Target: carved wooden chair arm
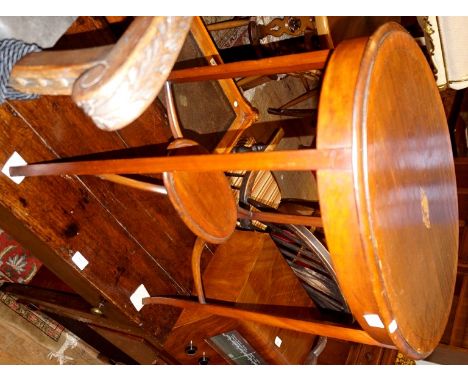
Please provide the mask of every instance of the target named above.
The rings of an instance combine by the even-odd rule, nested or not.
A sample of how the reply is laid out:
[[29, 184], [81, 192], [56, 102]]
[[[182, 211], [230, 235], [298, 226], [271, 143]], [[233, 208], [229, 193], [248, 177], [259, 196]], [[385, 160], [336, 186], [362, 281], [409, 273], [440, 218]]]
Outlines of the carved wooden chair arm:
[[20, 92], [53, 95], [71, 95], [76, 104], [82, 108], [93, 120], [98, 127], [104, 130], [115, 130], [123, 127], [137, 119], [155, 98], [166, 80], [178, 56], [190, 27], [191, 17], [146, 17], [137, 18], [115, 45], [68, 51], [55, 51], [32, 53], [26, 56], [16, 64], [11, 74], [10, 85]]

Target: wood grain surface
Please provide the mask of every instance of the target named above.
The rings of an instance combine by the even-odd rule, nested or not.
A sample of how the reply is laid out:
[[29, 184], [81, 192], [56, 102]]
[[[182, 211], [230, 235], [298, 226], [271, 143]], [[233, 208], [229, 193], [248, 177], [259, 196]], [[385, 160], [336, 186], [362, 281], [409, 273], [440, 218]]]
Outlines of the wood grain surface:
[[[204, 350], [211, 359], [210, 363], [227, 363], [213, 349], [206, 345], [205, 340], [211, 336], [232, 330], [237, 330], [269, 364], [302, 364], [311, 350], [315, 336], [314, 335], [246, 320], [238, 310], [242, 310], [245, 306], [261, 309], [262, 305], [275, 306], [277, 310], [292, 308], [307, 312], [312, 316], [314, 311], [312, 302], [268, 235], [257, 233], [236, 231], [229, 240], [217, 247], [215, 254], [203, 273], [203, 283], [207, 299], [234, 303], [239, 309], [235, 311], [233, 316], [218, 317], [216, 311], [209, 311], [211, 305], [203, 305], [195, 301], [175, 300], [182, 304], [189, 303], [179, 318], [164, 347], [173, 354], [184, 364], [196, 363], [198, 358], [191, 357], [184, 353], [185, 347], [192, 339], [199, 349], [197, 356]], [[283, 339], [280, 348], [274, 342], [276, 337]], [[158, 303], [168, 303], [167, 299], [161, 298]], [[208, 306], [208, 310], [203, 309]]]
[[[235, 199], [226, 176], [221, 171], [202, 171], [194, 172], [175, 171], [171, 172], [164, 172], [163, 176], [164, 184], [167, 190], [168, 196], [179, 215], [188, 227], [199, 237], [208, 242], [217, 244], [226, 241], [232, 234], [236, 226], [237, 214]], [[187, 149], [189, 153], [199, 152], [206, 153], [204, 149], [195, 142], [187, 139], [177, 139], [168, 146], [171, 155], [183, 154]]]
[[[34, 253], [43, 263], [92, 304], [97, 306], [101, 298], [105, 301], [104, 312], [110, 318], [116, 318], [141, 327], [161, 343], [180, 313], [177, 309], [144, 309], [139, 313], [128, 299], [141, 283], [152, 293], [178, 293], [188, 295], [192, 288], [190, 257], [195, 238], [179, 218], [167, 197], [103, 181], [95, 177], [59, 177], [27, 179], [18, 186], [1, 173], [0, 180], [0, 203], [3, 209], [1, 227], [21, 241], [39, 250]], [[52, 97], [44, 96], [37, 100], [8, 102], [0, 107], [1, 145], [0, 162], [4, 163], [15, 150], [28, 162], [57, 159], [70, 156], [118, 150], [138, 146], [154, 153], [160, 143], [166, 145], [171, 136], [160, 101], [155, 101], [137, 121], [117, 133], [100, 131], [80, 110], [69, 97]], [[91, 35], [93, 45], [112, 43], [114, 37], [97, 18], [78, 18], [70, 30], [81, 37], [79, 44], [86, 45], [85, 32], [100, 28], [99, 33]], [[89, 265], [81, 272], [70, 258], [78, 250], [89, 260]]]
[[280, 56], [256, 60], [242, 61], [220, 65], [175, 70], [170, 73], [168, 79], [174, 83], [207, 80], [213, 80], [240, 77], [267, 75], [273, 74], [298, 72], [316, 69], [324, 69], [330, 50], [322, 50], [303, 53], [299, 53], [294, 55]]
[[395, 345], [405, 354], [413, 358], [424, 358], [434, 349], [441, 337], [449, 315], [455, 280], [458, 243], [457, 199], [454, 168], [447, 125], [440, 97], [432, 73], [419, 48], [408, 33], [396, 24], [390, 23], [383, 26], [369, 39], [354, 40], [342, 43], [334, 52], [326, 71], [319, 107], [317, 148], [353, 147], [352, 171], [333, 172], [324, 170], [318, 171], [318, 184], [322, 214], [327, 240], [341, 287], [354, 315], [364, 329], [379, 341]]
[[10, 175], [15, 176], [77, 175], [121, 174], [150, 174], [174, 171], [196, 172], [203, 171], [268, 170], [299, 171], [325, 169], [336, 171], [349, 168], [350, 150], [346, 148], [340, 149], [311, 149], [264, 152], [250, 152], [231, 154], [190, 154], [171, 157], [155, 157], [85, 161], [62, 162], [58, 163], [33, 164], [29, 165], [10, 167]]

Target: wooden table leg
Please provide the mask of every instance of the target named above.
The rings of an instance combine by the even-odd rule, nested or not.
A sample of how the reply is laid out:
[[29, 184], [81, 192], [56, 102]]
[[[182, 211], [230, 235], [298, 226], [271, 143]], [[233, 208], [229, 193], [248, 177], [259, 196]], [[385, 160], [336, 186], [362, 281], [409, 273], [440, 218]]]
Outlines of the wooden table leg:
[[263, 324], [310, 334], [325, 336], [347, 341], [357, 342], [370, 345], [388, 347], [394, 348], [375, 340], [368, 334], [364, 330], [338, 324], [314, 321], [308, 321], [287, 317], [274, 315], [257, 311], [250, 311], [231, 306], [207, 303], [203, 304], [193, 301], [179, 298], [163, 297], [151, 297], [143, 299], [143, 305], [160, 304], [182, 308], [202, 310], [205, 313], [243, 320], [249, 320]]
[[92, 161], [36, 164], [10, 168], [10, 176], [72, 175], [130, 174], [142, 174], [179, 171], [194, 172], [240, 170], [267, 170], [302, 171], [326, 169], [331, 170], [335, 169], [339, 170], [348, 169], [351, 163], [351, 150], [344, 148], [324, 149], [320, 150], [312, 149], [265, 152], [253, 152], [233, 154], [218, 154], [184, 155], [169, 157], [141, 158]]

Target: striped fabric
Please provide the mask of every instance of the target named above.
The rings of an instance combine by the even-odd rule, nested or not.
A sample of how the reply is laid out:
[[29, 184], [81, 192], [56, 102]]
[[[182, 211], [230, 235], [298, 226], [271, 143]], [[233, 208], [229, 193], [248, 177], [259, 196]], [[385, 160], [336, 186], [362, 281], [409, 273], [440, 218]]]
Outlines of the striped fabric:
[[38, 45], [26, 43], [25, 42], [13, 39], [0, 40], [0, 105], [8, 99], [13, 100], [24, 100], [37, 98], [37, 95], [18, 92], [9, 86], [9, 81], [11, 72], [15, 64], [25, 55], [33, 52], [37, 52], [42, 50]]

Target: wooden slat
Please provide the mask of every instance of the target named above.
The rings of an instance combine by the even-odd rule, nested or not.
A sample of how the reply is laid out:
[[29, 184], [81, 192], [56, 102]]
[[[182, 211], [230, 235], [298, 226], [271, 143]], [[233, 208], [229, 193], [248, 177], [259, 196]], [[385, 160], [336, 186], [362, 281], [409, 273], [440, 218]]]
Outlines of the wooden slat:
[[157, 193], [167, 195], [167, 189], [162, 185], [148, 182], [140, 181], [123, 176], [112, 174], [106, 175], [99, 175], [98, 177], [101, 179], [113, 182], [115, 183], [145, 191]]
[[[85, 323], [109, 328], [123, 332], [142, 335], [141, 329], [128, 323], [111, 320], [104, 315], [100, 316], [91, 313], [90, 308], [93, 306], [88, 304], [79, 296], [74, 294], [34, 287], [28, 285], [16, 284], [7, 284], [2, 287], [2, 291], [15, 296], [23, 303], [32, 303], [42, 311], [48, 312], [73, 319]], [[105, 308], [101, 308], [105, 313]]]
[[329, 336], [338, 339], [357, 342], [372, 345], [385, 346], [375, 340], [362, 330], [330, 323], [308, 321], [282, 316], [275, 316], [255, 311], [244, 310], [229, 306], [209, 304], [200, 304], [194, 301], [165, 297], [150, 297], [142, 299], [145, 305], [156, 304], [160, 304], [173, 306], [181, 308], [196, 309], [203, 311], [206, 314], [212, 314], [235, 319], [248, 320], [267, 325], [316, 335]]
[[206, 26], [209, 31], [217, 31], [234, 28], [242, 27], [246, 26], [250, 23], [250, 19], [240, 19], [236, 20], [230, 20], [222, 21], [210, 24]]
[[191, 172], [241, 170], [245, 169], [254, 170], [277, 170], [292, 171], [325, 169], [336, 170], [350, 169], [351, 153], [349, 149], [336, 149], [320, 150], [306, 149], [304, 150], [242, 153], [236, 154], [222, 154], [186, 155], [174, 157], [165, 157], [109, 160], [39, 164], [14, 167], [10, 167], [10, 174], [14, 176], [74, 175], [125, 174], [148, 174], [175, 171], [186, 171]]
[[284, 56], [280, 56], [256, 60], [242, 61], [226, 64], [177, 70], [172, 71], [168, 79], [173, 82], [186, 82], [208, 80], [214, 80], [239, 77], [254, 76], [260, 76], [283, 73], [289, 73], [320, 69], [324, 68], [331, 50], [321, 50]]

